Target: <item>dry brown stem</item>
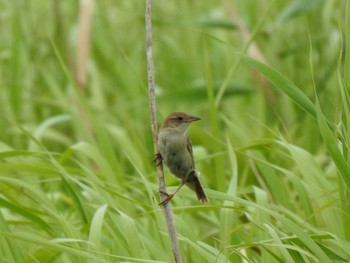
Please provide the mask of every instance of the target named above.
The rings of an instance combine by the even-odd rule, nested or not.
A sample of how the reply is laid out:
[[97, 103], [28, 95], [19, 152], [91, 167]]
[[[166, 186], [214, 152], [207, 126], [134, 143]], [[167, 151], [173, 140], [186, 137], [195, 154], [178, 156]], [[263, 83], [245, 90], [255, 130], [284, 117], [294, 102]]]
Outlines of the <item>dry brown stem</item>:
[[76, 76], [76, 80], [80, 88], [83, 90], [86, 88], [87, 82], [88, 61], [90, 45], [90, 37], [92, 14], [94, 0], [80, 0], [79, 12], [78, 29], [77, 53]]
[[[154, 67], [152, 49], [152, 22], [151, 18], [152, 6], [152, 0], [146, 0], [146, 10], [145, 14], [146, 32], [146, 42], [147, 62], [148, 76], [149, 96], [149, 100], [151, 123], [151, 127], [153, 136], [154, 152], [155, 156], [159, 155], [158, 146], [158, 133], [157, 122], [156, 109], [155, 90], [154, 71]], [[169, 236], [170, 238], [175, 263], [182, 263], [179, 246], [176, 234], [175, 224], [170, 202], [168, 202], [162, 205]], [[159, 190], [162, 200], [164, 197], [162, 193], [166, 192], [166, 188], [165, 184], [162, 161], [156, 160], [157, 168], [157, 172], [159, 183]]]

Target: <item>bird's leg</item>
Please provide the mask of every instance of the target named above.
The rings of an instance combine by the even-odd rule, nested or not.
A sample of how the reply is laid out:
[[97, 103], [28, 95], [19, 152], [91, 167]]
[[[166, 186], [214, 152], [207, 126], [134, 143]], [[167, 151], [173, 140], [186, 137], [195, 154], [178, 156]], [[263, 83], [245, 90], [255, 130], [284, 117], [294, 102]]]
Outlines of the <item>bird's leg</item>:
[[159, 205], [163, 205], [170, 201], [179, 190], [185, 185], [186, 181], [184, 179], [179, 186], [173, 194], [169, 194], [163, 191], [158, 191], [161, 193], [167, 196]]
[[157, 167], [160, 163], [161, 163], [163, 159], [160, 153], [159, 152], [155, 154], [155, 159], [154, 157], [153, 162], [157, 163], [156, 164]]

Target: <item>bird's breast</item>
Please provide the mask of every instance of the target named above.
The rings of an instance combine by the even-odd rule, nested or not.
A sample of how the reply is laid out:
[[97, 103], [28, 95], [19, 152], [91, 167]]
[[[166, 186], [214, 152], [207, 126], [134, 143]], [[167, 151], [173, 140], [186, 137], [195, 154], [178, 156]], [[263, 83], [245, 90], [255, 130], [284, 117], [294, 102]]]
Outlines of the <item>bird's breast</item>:
[[159, 132], [158, 144], [159, 150], [161, 154], [163, 159], [170, 170], [172, 174], [180, 178], [184, 178], [189, 171], [193, 169], [193, 164], [192, 157], [189, 152], [187, 148], [187, 138], [184, 134], [177, 132]]

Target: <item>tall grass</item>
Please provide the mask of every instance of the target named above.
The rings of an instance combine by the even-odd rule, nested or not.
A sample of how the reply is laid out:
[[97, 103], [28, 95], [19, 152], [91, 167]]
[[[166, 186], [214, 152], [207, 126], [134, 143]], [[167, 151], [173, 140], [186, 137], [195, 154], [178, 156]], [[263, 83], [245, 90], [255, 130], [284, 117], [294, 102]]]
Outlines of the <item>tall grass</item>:
[[[349, 133], [350, 121], [349, 88], [350, 12], [349, 1], [211, 1], [180, 1], [154, 1], [153, 30], [158, 116], [161, 121], [170, 112], [180, 110], [202, 117], [202, 121], [195, 124], [189, 130], [197, 166], [210, 200], [208, 205], [201, 205], [189, 189], [184, 189], [172, 200], [183, 262], [346, 262], [350, 260], [349, 177]], [[73, 80], [78, 3], [70, 1], [0, 1], [0, 122], [0, 253], [2, 262], [172, 262], [172, 254], [158, 198], [148, 107], [143, 1], [96, 1], [91, 34], [91, 52], [88, 65], [89, 77], [85, 93], [79, 92]], [[177, 187], [178, 182], [167, 170], [166, 178], [170, 192]], [[249, 43], [256, 45], [255, 53], [249, 49]]]

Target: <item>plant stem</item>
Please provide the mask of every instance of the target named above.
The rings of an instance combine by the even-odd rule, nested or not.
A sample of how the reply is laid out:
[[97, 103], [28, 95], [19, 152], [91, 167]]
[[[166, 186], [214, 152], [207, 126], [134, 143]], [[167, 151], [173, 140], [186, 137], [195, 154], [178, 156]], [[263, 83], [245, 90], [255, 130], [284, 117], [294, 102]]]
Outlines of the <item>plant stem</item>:
[[[158, 147], [158, 131], [157, 127], [156, 106], [155, 94], [154, 67], [152, 51], [152, 25], [151, 18], [152, 4], [152, 0], [146, 0], [146, 10], [145, 14], [146, 32], [146, 41], [147, 63], [148, 76], [149, 96], [149, 101], [151, 120], [151, 126], [153, 138], [154, 150], [155, 156], [157, 156], [159, 152]], [[167, 225], [168, 233], [170, 237], [173, 255], [176, 263], [182, 263], [179, 246], [176, 234], [175, 224], [170, 202], [168, 202], [163, 205], [163, 211]], [[156, 161], [157, 167], [157, 172], [159, 183], [159, 189], [161, 200], [165, 197], [163, 193], [165, 193], [166, 189], [163, 170], [163, 166], [162, 161]]]

